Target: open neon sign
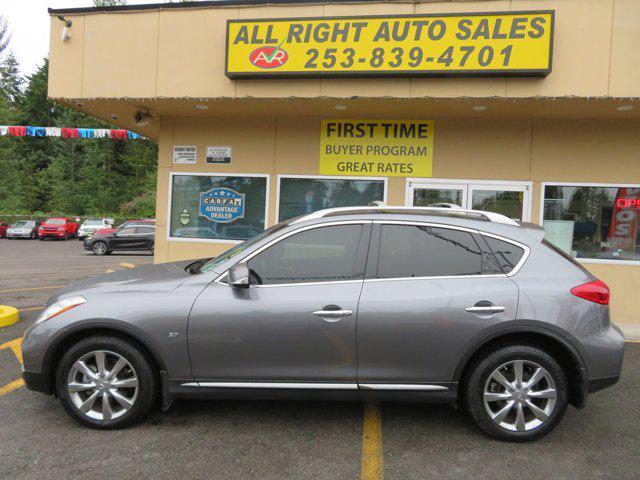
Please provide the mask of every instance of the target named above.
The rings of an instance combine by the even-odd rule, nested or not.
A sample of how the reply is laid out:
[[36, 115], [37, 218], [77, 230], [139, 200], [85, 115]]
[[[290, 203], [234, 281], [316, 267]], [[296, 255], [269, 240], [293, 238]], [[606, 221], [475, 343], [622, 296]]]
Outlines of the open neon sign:
[[616, 201], [616, 206], [617, 208], [626, 209], [635, 208], [640, 209], [640, 198], [617, 198]]

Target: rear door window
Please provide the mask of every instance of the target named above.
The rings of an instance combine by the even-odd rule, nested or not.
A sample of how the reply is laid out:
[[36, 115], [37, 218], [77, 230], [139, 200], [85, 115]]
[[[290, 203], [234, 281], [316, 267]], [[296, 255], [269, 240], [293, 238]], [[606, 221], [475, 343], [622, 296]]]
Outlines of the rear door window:
[[380, 244], [377, 274], [378, 278], [393, 278], [478, 275], [483, 274], [483, 253], [471, 233], [459, 230], [421, 225], [389, 225], [381, 225]]

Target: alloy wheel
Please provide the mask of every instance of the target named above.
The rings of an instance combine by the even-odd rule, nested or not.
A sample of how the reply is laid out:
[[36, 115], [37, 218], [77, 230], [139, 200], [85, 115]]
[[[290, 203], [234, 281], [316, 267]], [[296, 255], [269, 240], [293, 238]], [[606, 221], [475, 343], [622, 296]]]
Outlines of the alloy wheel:
[[549, 372], [543, 367], [534, 362], [527, 360], [513, 360], [501, 365], [490, 374], [485, 384], [483, 395], [484, 406], [492, 421], [506, 430], [520, 432], [530, 431], [542, 425], [551, 415], [556, 404], [557, 392], [555, 383]]
[[92, 419], [105, 421], [114, 420], [126, 414], [135, 404], [138, 394], [138, 376], [131, 363], [118, 353], [104, 350], [97, 350], [88, 353], [79, 358], [72, 366], [67, 377], [67, 387], [70, 399], [82, 414]]
[[96, 242], [93, 247], [93, 249], [94, 253], [98, 255], [102, 255], [106, 253], [107, 249], [106, 243], [102, 242]]

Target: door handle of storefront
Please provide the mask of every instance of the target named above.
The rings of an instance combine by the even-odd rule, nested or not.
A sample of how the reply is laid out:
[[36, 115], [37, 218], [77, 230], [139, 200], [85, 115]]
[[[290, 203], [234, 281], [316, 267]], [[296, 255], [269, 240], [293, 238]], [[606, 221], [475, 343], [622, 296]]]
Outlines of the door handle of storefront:
[[354, 313], [351, 310], [343, 309], [335, 305], [327, 305], [321, 310], [313, 311], [313, 315], [317, 316], [328, 322], [335, 322], [345, 317], [350, 316]]

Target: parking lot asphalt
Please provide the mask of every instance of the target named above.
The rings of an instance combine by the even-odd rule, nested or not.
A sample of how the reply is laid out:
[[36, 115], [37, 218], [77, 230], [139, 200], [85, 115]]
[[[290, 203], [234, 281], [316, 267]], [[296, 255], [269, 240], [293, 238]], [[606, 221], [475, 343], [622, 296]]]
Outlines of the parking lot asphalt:
[[19, 359], [13, 350], [26, 327], [37, 318], [39, 306], [61, 286], [89, 275], [120, 269], [121, 261], [138, 265], [153, 262], [149, 254], [96, 257], [84, 251], [79, 241], [49, 242], [0, 240], [0, 303], [20, 308], [21, 322], [0, 330], [0, 479], [94, 478], [301, 479], [523, 479], [639, 479], [640, 471], [640, 344], [627, 343], [623, 375], [618, 385], [591, 396], [585, 410], [570, 408], [555, 432], [533, 444], [510, 444], [491, 440], [478, 431], [464, 413], [447, 406], [416, 404], [383, 403], [380, 407], [346, 402], [177, 401], [168, 413], [154, 409], [145, 422], [120, 431], [94, 431], [79, 426], [66, 415], [55, 398], [32, 392], [13, 382], [20, 377]]

